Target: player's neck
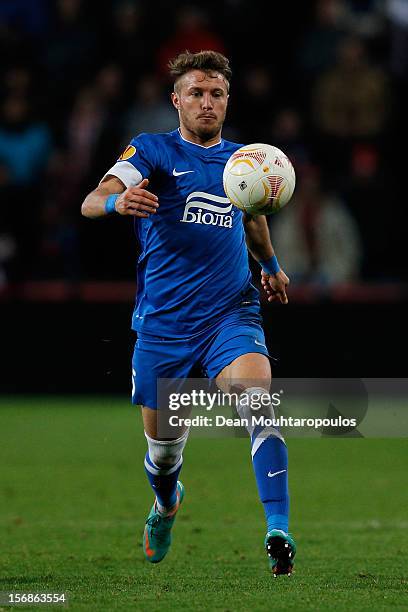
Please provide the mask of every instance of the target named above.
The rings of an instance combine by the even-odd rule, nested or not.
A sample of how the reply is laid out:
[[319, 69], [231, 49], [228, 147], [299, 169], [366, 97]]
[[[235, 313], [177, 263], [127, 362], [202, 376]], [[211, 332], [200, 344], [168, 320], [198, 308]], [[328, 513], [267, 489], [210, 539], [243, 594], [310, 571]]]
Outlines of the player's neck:
[[184, 126], [180, 125], [179, 131], [183, 139], [189, 142], [205, 147], [209, 147], [221, 143], [221, 129], [212, 139], [202, 139], [196, 134], [190, 131]]

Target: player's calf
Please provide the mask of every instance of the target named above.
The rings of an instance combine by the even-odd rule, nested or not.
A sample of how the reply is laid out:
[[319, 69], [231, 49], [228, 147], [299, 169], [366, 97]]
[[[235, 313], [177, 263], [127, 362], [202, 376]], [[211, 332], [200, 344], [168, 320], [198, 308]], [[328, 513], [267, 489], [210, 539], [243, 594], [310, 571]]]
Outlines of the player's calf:
[[[279, 430], [272, 425], [266, 426], [254, 424], [252, 406], [251, 397], [256, 402], [261, 397], [267, 397], [270, 393], [265, 389], [254, 387], [248, 389], [242, 394], [237, 406], [237, 410], [241, 418], [248, 423], [247, 429], [250, 435], [252, 461], [260, 499], [263, 505], [267, 524], [267, 534], [265, 541], [268, 556], [271, 561], [271, 567], [274, 575], [285, 574], [290, 575], [293, 565], [293, 560], [296, 550], [293, 539], [288, 534], [289, 497], [288, 488], [288, 458], [287, 449], [284, 439]], [[262, 412], [264, 417], [273, 421], [275, 417], [272, 404], [267, 405], [264, 403]], [[256, 415], [259, 423], [260, 412], [256, 411]]]
[[176, 504], [176, 490], [178, 477], [182, 467], [183, 459], [182, 453], [188, 438], [188, 429], [180, 438], [173, 440], [157, 440], [152, 438], [145, 433], [148, 445], [148, 450], [146, 454], [144, 463], [145, 467], [145, 471], [150, 484], [156, 496], [158, 510], [163, 514], [170, 510]]

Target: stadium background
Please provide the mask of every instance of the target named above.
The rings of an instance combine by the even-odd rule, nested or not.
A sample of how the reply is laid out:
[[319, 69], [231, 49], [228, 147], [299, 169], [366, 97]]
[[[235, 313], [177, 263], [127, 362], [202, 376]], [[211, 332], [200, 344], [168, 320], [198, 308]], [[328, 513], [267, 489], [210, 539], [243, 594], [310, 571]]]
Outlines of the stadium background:
[[[191, 439], [184, 474], [192, 491], [186, 518], [177, 528], [191, 535], [187, 556], [179, 539], [172, 554], [177, 563], [149, 571], [134, 550], [135, 524], [142, 526], [151, 495], [140, 467], [144, 449], [141, 427], [128, 403], [133, 335], [129, 328], [135, 290], [136, 253], [131, 221], [120, 218], [92, 222], [80, 216], [80, 203], [122, 151], [131, 136], [141, 131], [164, 131], [177, 128], [177, 116], [170, 106], [166, 62], [180, 51], [213, 48], [229, 55], [233, 71], [231, 101], [224, 136], [239, 142], [269, 142], [282, 148], [292, 159], [299, 179], [293, 202], [269, 223], [281, 264], [291, 277], [288, 307], [262, 305], [270, 350], [279, 358], [275, 373], [281, 377], [403, 377], [407, 298], [405, 157], [408, 62], [408, 10], [406, 1], [361, 0], [267, 3], [232, 0], [205, 3], [62, 0], [0, 0], [0, 226], [1, 450], [3, 510], [0, 520], [6, 552], [0, 561], [0, 589], [68, 589], [95, 609], [114, 609], [122, 597], [132, 609], [159, 609], [161, 603], [199, 609], [264, 609], [271, 592], [265, 582], [262, 546], [262, 520], [244, 440], [199, 441]], [[406, 488], [400, 485], [407, 466], [404, 440], [291, 440], [292, 525], [300, 544], [298, 581], [288, 593], [286, 584], [271, 585], [285, 609], [374, 609], [401, 605], [406, 580], [397, 561], [406, 549]], [[227, 513], [220, 492], [240, 498], [240, 506]], [[204, 493], [212, 513], [204, 513], [199, 499]], [[236, 487], [238, 466], [241, 489]]]
[[[4, 0], [0, 6], [1, 81], [0, 86], [0, 270], [1, 330], [4, 360], [1, 389], [5, 391], [124, 391], [128, 386], [128, 360], [132, 338], [129, 327], [133, 299], [136, 254], [131, 221], [119, 218], [95, 223], [80, 217], [80, 204], [134, 135], [141, 131], [164, 131], [176, 128], [178, 119], [168, 100], [171, 84], [166, 74], [166, 61], [180, 51], [213, 48], [229, 55], [234, 73], [229, 114], [224, 135], [239, 142], [272, 142], [292, 157], [298, 176], [297, 192], [289, 208], [270, 220], [271, 232], [282, 264], [292, 279], [290, 308], [263, 309], [271, 349], [279, 358], [278, 373], [283, 376], [403, 376], [395, 339], [400, 337], [406, 300], [404, 156], [398, 152], [406, 136], [407, 67], [406, 18], [399, 2], [323, 0], [318, 2], [274, 5], [272, 18], [265, 18], [265, 5], [236, 0], [199, 5], [118, 1], [93, 3], [77, 0]], [[21, 378], [21, 346], [25, 346], [25, 376]]]
[[[81, 200], [98, 182], [136, 132], [169, 130], [177, 127], [177, 117], [168, 100], [171, 85], [166, 74], [167, 60], [181, 50], [219, 49], [229, 55], [234, 73], [229, 114], [224, 135], [239, 142], [270, 142], [282, 148], [294, 161], [298, 179], [296, 194], [287, 210], [270, 219], [271, 233], [282, 264], [292, 279], [290, 307], [263, 309], [271, 349], [279, 358], [279, 376], [403, 376], [396, 339], [401, 336], [406, 299], [404, 156], [397, 151], [406, 134], [405, 116], [407, 77], [406, 24], [398, 2], [328, 0], [296, 4], [296, 20], [292, 2], [274, 5], [273, 20], [264, 19], [262, 3], [251, 11], [243, 0], [210, 3], [205, 8], [191, 5], [126, 1], [93, 3], [76, 0], [18, 0], [1, 2], [0, 218], [0, 294], [2, 314], [3, 390], [123, 391], [129, 387], [129, 356], [133, 339], [129, 327], [134, 292], [136, 249], [131, 221], [123, 218], [94, 223], [79, 216]], [[27, 348], [24, 378], [20, 376], [22, 345]]]

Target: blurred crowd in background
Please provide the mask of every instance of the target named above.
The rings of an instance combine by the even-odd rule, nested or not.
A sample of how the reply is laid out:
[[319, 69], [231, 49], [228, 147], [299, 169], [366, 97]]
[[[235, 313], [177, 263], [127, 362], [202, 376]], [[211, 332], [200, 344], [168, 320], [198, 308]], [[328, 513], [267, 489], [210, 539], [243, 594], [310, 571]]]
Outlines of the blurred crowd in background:
[[269, 219], [272, 238], [284, 268], [294, 281], [325, 284], [371, 280], [394, 281], [405, 278], [404, 184], [408, 64], [408, 0], [321, 0], [306, 2], [269, 3], [231, 0], [193, 4], [119, 0], [93, 2], [85, 0], [0, 0], [0, 287], [26, 280], [63, 279], [74, 282], [80, 279], [122, 280], [135, 278], [136, 248], [131, 220], [122, 218], [93, 222], [80, 216], [80, 203], [116, 160], [134, 134], [174, 130], [179, 120], [169, 100], [172, 84], [167, 73], [167, 61], [182, 51], [218, 50], [230, 58], [233, 75], [229, 112], [223, 136], [240, 143], [266, 142], [282, 148], [295, 165], [298, 181], [294, 198], [285, 210]]

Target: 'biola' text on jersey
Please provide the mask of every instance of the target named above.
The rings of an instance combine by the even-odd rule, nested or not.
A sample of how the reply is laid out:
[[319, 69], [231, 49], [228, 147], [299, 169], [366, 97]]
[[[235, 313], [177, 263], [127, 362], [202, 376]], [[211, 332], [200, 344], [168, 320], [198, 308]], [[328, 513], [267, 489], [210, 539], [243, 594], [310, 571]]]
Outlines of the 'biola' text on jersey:
[[[181, 222], [218, 226], [227, 228], [231, 228], [233, 219], [232, 204], [228, 198], [217, 196], [204, 192], [192, 192], [187, 198], [183, 216]], [[223, 206], [212, 204], [205, 200], [219, 204], [225, 204]]]

